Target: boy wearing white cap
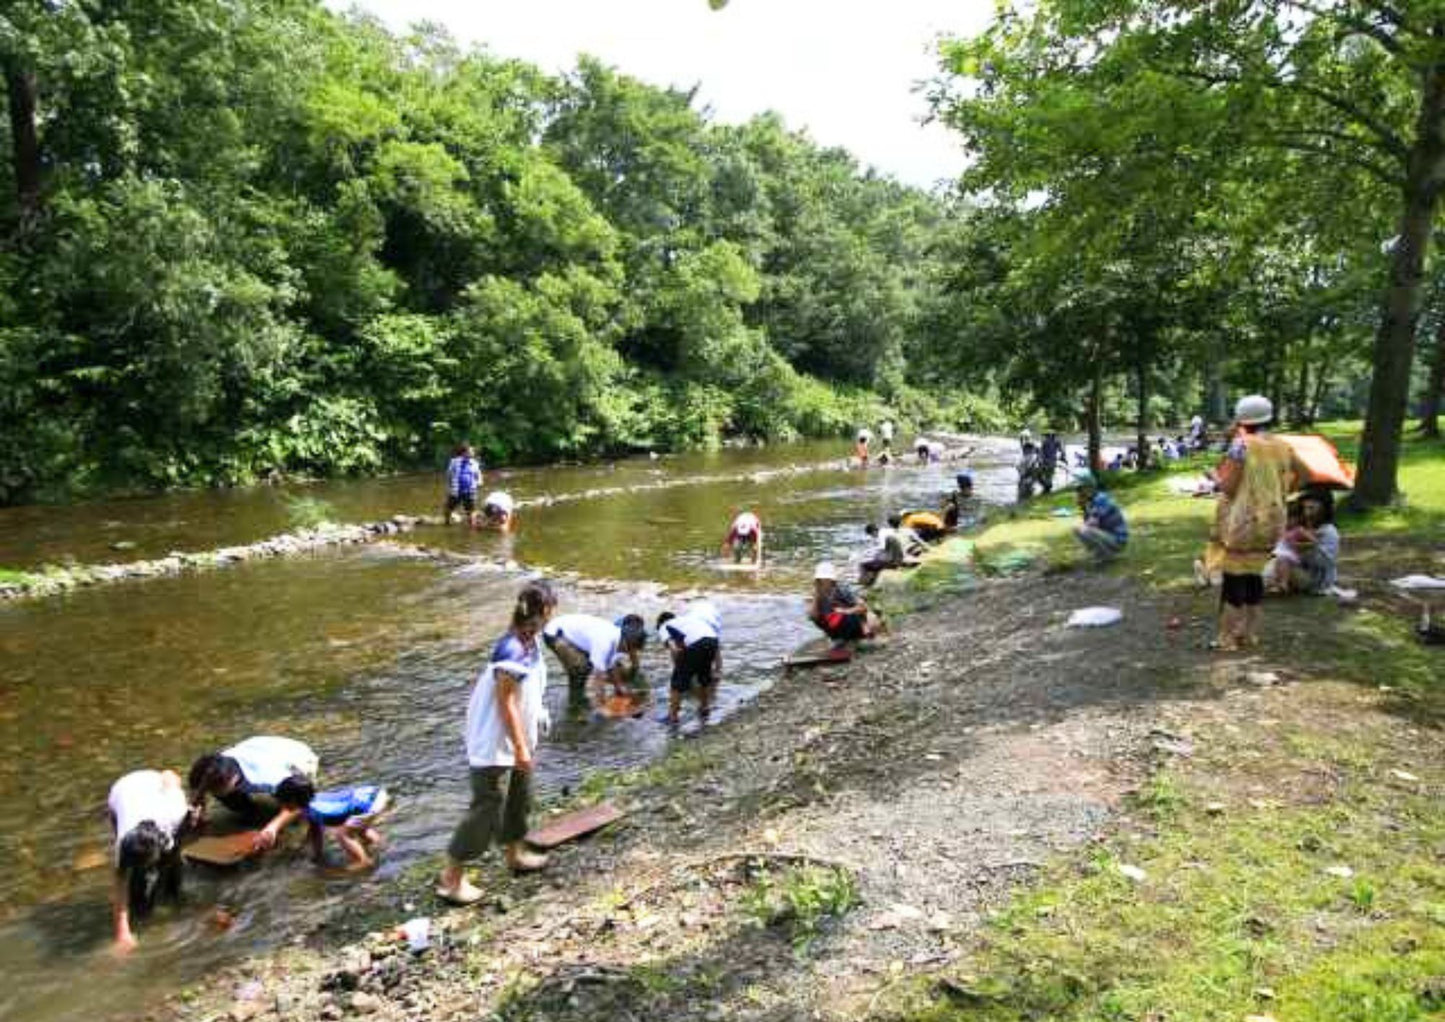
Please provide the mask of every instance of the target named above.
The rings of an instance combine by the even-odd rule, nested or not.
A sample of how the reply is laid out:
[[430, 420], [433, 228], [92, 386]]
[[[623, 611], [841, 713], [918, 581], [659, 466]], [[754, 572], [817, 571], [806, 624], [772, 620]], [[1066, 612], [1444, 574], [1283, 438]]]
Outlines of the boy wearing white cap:
[[745, 511], [734, 517], [720, 553], [725, 557], [732, 556], [736, 562], [742, 560], [745, 551], [751, 547], [751, 560], [755, 566], [760, 566], [763, 553], [763, 532], [760, 518], [752, 511]]

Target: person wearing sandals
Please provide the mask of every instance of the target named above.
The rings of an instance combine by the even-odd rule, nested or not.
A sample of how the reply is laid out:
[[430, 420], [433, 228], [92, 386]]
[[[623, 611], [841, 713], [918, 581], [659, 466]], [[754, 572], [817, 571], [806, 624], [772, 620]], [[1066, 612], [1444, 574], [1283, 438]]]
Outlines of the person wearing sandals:
[[533, 872], [546, 866], [546, 856], [526, 850], [523, 839], [528, 829], [534, 759], [539, 735], [550, 723], [543, 698], [546, 685], [546, 667], [539, 636], [556, 605], [556, 597], [546, 582], [533, 582], [524, 587], [517, 599], [508, 633], [495, 645], [490, 661], [473, 686], [466, 717], [466, 742], [471, 792], [469, 811], [454, 831], [436, 893], [440, 898], [460, 906], [475, 903], [483, 893], [465, 877], [466, 864], [484, 854], [493, 844], [503, 847], [506, 864], [515, 872]]
[[1218, 636], [1213, 648], [1229, 652], [1256, 645], [1264, 587], [1263, 569], [1287, 528], [1286, 498], [1294, 479], [1303, 477], [1290, 444], [1265, 430], [1273, 418], [1273, 404], [1263, 396], [1250, 394], [1236, 404], [1234, 437], [1217, 471], [1219, 488], [1227, 504], [1220, 509], [1218, 525], [1223, 554]]

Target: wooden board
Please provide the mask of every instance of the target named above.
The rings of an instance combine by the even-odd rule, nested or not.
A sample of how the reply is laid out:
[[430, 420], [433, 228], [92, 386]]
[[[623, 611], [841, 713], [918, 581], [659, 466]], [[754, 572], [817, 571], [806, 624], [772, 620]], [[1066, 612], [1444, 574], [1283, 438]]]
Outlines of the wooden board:
[[830, 640], [809, 642], [783, 659], [783, 669], [845, 664], [852, 660], [853, 651], [850, 647], [833, 648]]
[[529, 832], [524, 839], [528, 844], [540, 849], [548, 850], [596, 831], [622, 818], [626, 814], [610, 803], [603, 803], [553, 818], [542, 826]]
[[741, 572], [756, 571], [760, 570], [761, 565], [751, 562], [731, 562], [722, 561], [718, 562], [713, 562], [712, 567], [716, 570], [727, 572], [732, 571]]
[[254, 840], [258, 831], [251, 830], [222, 835], [209, 835], [200, 837], [182, 847], [182, 854], [189, 861], [221, 866], [234, 865], [252, 856]]

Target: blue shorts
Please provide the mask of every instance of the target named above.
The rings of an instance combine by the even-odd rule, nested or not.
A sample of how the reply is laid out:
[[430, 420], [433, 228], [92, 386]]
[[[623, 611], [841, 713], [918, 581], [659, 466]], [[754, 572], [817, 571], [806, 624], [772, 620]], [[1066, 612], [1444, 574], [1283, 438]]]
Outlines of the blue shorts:
[[363, 785], [350, 788], [324, 791], [316, 794], [306, 812], [309, 821], [320, 826], [362, 828], [369, 825], [389, 806], [389, 796], [385, 788], [377, 785]]

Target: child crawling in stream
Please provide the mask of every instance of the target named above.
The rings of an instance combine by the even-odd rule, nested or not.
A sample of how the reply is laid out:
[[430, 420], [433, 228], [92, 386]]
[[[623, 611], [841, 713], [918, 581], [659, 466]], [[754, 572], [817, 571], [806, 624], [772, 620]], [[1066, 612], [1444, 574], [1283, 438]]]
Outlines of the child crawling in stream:
[[305, 812], [308, 825], [308, 838], [313, 860], [319, 865], [324, 865], [324, 837], [329, 834], [347, 855], [347, 871], [363, 871], [375, 865], [374, 851], [383, 844], [383, 837], [374, 825], [389, 806], [389, 795], [385, 788], [377, 785], [362, 785], [316, 793]]

